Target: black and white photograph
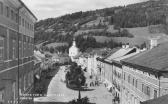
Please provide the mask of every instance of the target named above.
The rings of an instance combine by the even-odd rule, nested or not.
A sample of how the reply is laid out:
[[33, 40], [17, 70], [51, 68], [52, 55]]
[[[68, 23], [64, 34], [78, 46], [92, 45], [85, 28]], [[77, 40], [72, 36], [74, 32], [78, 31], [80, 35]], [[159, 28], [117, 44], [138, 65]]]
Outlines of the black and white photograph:
[[168, 0], [0, 0], [0, 104], [168, 104]]

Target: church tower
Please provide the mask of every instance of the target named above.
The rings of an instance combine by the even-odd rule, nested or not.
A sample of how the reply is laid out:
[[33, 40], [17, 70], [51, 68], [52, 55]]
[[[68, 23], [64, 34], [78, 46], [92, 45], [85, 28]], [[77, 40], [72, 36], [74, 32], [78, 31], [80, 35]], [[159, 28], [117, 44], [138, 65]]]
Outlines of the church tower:
[[74, 57], [78, 55], [79, 53], [79, 49], [77, 48], [75, 39], [73, 39], [73, 43], [71, 47], [69, 49], [69, 56], [71, 59], [73, 63], [74, 61]]

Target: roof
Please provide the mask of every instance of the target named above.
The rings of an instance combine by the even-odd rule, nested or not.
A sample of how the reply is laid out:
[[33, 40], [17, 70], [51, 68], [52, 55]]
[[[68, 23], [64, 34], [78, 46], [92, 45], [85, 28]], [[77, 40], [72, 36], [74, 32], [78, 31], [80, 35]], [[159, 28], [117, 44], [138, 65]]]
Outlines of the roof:
[[128, 54], [133, 50], [136, 48], [122, 48], [120, 49], [114, 53], [113, 53], [108, 57], [105, 59], [109, 60], [116, 60], [121, 58], [122, 60], [122, 57], [127, 55]]
[[168, 61], [168, 43], [164, 43], [164, 44], [159, 45], [156, 47], [150, 50], [145, 51], [132, 57], [122, 60], [124, 64], [125, 63], [131, 65], [135, 65], [145, 67], [146, 69], [144, 70], [148, 70], [149, 67], [151, 69], [158, 72], [159, 71], [168, 71], [168, 63], [167, 65]]
[[24, 3], [22, 0], [18, 0], [29, 12], [37, 21], [38, 19], [37, 18], [32, 12]]
[[120, 61], [127, 58], [131, 57], [137, 54], [139, 54], [139, 52], [137, 51], [132, 53], [131, 53], [122, 57], [114, 59], [117, 61]]
[[143, 104], [167, 104], [168, 102], [168, 95], [164, 95], [164, 96], [159, 97], [155, 99], [150, 100], [140, 103]]
[[122, 48], [119, 47], [117, 48], [112, 49], [106, 57], [103, 58], [106, 59], [116, 52]]

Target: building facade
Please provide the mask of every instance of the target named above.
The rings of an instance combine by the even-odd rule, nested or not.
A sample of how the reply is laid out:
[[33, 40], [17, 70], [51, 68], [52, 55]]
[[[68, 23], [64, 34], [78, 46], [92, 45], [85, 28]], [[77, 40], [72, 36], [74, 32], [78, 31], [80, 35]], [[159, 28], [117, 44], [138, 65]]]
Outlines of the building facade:
[[120, 49], [113, 53], [113, 51], [108, 57], [104, 58], [97, 58], [98, 62], [98, 68], [100, 72], [101, 79], [104, 83], [107, 88], [111, 88], [111, 90], [115, 100], [119, 101], [119, 104], [139, 104], [142, 102], [162, 96], [168, 94], [168, 68], [167, 64], [168, 60], [167, 53], [168, 55], [168, 47], [167, 43], [163, 43], [165, 44], [161, 44], [149, 49], [150, 50], [141, 50], [135, 47], [134, 48], [124, 47]]
[[160, 45], [150, 50], [145, 51], [128, 59], [122, 60], [123, 76], [122, 98], [123, 104], [139, 104], [147, 100], [154, 99], [163, 95], [168, 94], [168, 69], [167, 63], [168, 59], [167, 55], [168, 53], [168, 47], [167, 43], [164, 44]]
[[119, 49], [113, 49], [113, 50], [109, 56], [105, 58], [101, 59], [102, 58], [98, 58], [99, 64], [99, 66], [98, 64], [100, 70], [101, 80], [102, 80], [109, 91], [112, 92], [113, 95], [115, 99], [115, 101], [119, 102], [121, 104], [122, 102], [121, 97], [122, 99], [122, 72], [123, 72], [121, 60], [126, 58], [130, 57], [139, 53], [139, 49], [135, 48], [136, 47], [131, 48], [127, 46], [128, 47], [124, 47]]
[[0, 0], [0, 103], [3, 104], [10, 104], [8, 103], [14, 104], [18, 102], [18, 98], [20, 98], [19, 101], [21, 102], [22, 98], [17, 96], [20, 94], [21, 96], [21, 94], [28, 93], [32, 86], [33, 82], [33, 64], [34, 66], [33, 60], [33, 56], [34, 44], [33, 46], [34, 40], [34, 23], [35, 23], [37, 19], [36, 18], [32, 13], [25, 5], [21, 0]]

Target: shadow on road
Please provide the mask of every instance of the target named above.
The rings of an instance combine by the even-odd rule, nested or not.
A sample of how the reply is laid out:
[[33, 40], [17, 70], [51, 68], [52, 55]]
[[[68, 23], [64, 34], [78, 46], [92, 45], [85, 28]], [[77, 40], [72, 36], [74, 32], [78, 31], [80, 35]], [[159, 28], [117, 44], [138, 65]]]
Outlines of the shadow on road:
[[[71, 103], [61, 102], [36, 102], [33, 104], [69, 104]], [[97, 104], [95, 103], [88, 103], [91, 104]]]
[[79, 87], [73, 87], [66, 85], [67, 87], [68, 88], [72, 90], [78, 91], [80, 88], [80, 91], [94, 91], [96, 89], [90, 89], [87, 87], [77, 88]]
[[[92, 91], [96, 89], [94, 89], [80, 89], [80, 91]], [[73, 90], [77, 90], [79, 89], [75, 89]]]
[[63, 102], [36, 102], [33, 104], [67, 104], [69, 103]]

